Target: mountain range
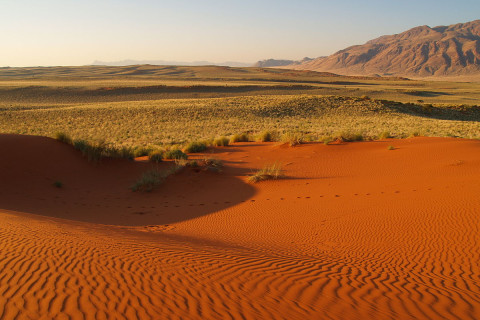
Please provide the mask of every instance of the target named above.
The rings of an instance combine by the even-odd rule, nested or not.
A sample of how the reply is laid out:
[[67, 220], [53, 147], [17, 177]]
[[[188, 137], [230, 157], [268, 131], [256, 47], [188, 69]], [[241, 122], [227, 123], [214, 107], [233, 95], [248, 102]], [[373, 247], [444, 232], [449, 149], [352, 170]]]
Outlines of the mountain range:
[[320, 57], [312, 60], [299, 63], [295, 62], [283, 67], [292, 69], [309, 70], [335, 73], [345, 75], [368, 75], [422, 77], [440, 77], [480, 75], [480, 20], [447, 26], [430, 27], [425, 25], [413, 28], [400, 34], [381, 36], [362, 45], [357, 45], [346, 48], [326, 57]]

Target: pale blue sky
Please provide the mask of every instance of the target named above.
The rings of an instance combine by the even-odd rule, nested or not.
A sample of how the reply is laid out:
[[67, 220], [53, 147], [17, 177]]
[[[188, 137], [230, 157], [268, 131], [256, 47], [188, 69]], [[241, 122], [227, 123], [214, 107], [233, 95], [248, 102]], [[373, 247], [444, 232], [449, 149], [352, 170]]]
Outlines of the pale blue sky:
[[301, 59], [305, 56], [314, 57], [331, 54], [350, 45], [363, 43], [380, 35], [398, 33], [418, 25], [444, 25], [480, 19], [480, 0], [459, 0], [455, 1], [437, 0], [404, 0], [400, 1], [384, 0], [316, 0], [275, 1], [267, 0], [196, 0], [172, 0], [168, 1], [138, 0], [134, 1], [118, 0], [0, 0], [0, 66], [67, 65], [86, 65], [96, 60], [113, 61], [126, 59], [191, 61], [206, 60], [216, 62], [230, 61], [251, 62], [267, 58]]

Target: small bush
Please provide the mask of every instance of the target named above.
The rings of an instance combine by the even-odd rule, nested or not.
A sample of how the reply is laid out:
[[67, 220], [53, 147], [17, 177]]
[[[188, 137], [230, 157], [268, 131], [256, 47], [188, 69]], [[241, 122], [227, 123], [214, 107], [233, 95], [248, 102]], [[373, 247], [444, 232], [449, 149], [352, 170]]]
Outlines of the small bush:
[[149, 156], [149, 161], [156, 163], [162, 162], [164, 156], [163, 152], [159, 150], [155, 150], [155, 151], [150, 152], [148, 158]]
[[135, 156], [134, 155], [134, 151], [133, 149], [128, 147], [123, 146], [119, 148], [110, 147], [105, 149], [104, 154], [105, 157], [115, 158], [119, 158], [133, 160]]
[[153, 170], [143, 173], [142, 175], [135, 183], [135, 184], [131, 186], [131, 190], [135, 192], [137, 191], [144, 192], [150, 192], [157, 186], [161, 184], [165, 180], [166, 176], [161, 172], [157, 170]]
[[408, 137], [409, 138], [417, 137], [421, 135], [420, 132], [416, 131], [412, 132]]
[[185, 147], [184, 151], [188, 153], [197, 153], [205, 151], [207, 148], [207, 144], [204, 142], [191, 142]]
[[283, 135], [281, 139], [283, 143], [286, 143], [292, 146], [298, 145], [304, 142], [304, 140], [301, 134], [299, 133], [287, 133]]
[[250, 139], [249, 135], [247, 133], [243, 133], [239, 135], [238, 134], [234, 135], [230, 138], [230, 143], [243, 142], [248, 142]]
[[392, 137], [388, 131], [385, 131], [379, 134], [379, 139], [381, 140], [385, 139], [392, 138]]
[[223, 167], [223, 162], [219, 159], [209, 157], [211, 158], [204, 158], [202, 161], [203, 167], [204, 165], [205, 170], [210, 171], [217, 172], [221, 172]]
[[55, 139], [64, 143], [71, 144], [72, 144], [72, 140], [71, 137], [64, 132], [56, 132], [55, 135]]
[[57, 188], [61, 188], [63, 187], [63, 183], [60, 181], [55, 181], [53, 184], [53, 186]]
[[388, 148], [386, 149], [391, 150], [395, 150], [395, 147], [393, 146], [388, 146]]
[[327, 145], [335, 140], [332, 136], [323, 136], [319, 138], [319, 141], [322, 142], [326, 145]]
[[257, 136], [257, 141], [264, 142], [269, 142], [273, 141], [273, 136], [272, 132], [268, 131], [264, 131]]
[[255, 183], [260, 181], [269, 180], [274, 180], [283, 177], [281, 164], [277, 163], [273, 163], [275, 164], [265, 166], [254, 174], [248, 178], [248, 182]]
[[106, 145], [103, 141], [99, 141], [94, 143], [90, 143], [84, 140], [75, 140], [73, 143], [74, 148], [82, 152], [82, 155], [86, 157], [89, 161], [93, 162], [97, 162], [103, 157], [106, 155], [107, 146]]
[[142, 146], [138, 146], [133, 149], [133, 154], [135, 158], [140, 157], [147, 156], [153, 151], [152, 148], [150, 148]]
[[188, 159], [188, 157], [185, 153], [178, 149], [173, 149], [166, 151], [164, 154], [164, 158], [167, 159], [177, 159], [175, 160], [184, 159]]
[[213, 146], [228, 146], [229, 144], [229, 139], [227, 137], [224, 136], [214, 139], [213, 144]]
[[339, 134], [335, 137], [339, 140], [346, 142], [363, 141], [364, 139], [364, 138], [363, 134], [359, 133], [345, 132], [343, 132]]

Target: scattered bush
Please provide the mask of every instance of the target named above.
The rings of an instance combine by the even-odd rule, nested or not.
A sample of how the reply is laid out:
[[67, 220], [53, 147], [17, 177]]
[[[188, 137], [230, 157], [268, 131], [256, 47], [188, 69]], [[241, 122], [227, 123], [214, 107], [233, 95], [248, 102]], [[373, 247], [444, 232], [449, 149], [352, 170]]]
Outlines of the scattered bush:
[[166, 176], [161, 172], [157, 170], [151, 170], [142, 174], [142, 176], [136, 181], [134, 185], [131, 186], [131, 190], [135, 192], [137, 191], [144, 192], [150, 192], [157, 186], [161, 184], [165, 180]]
[[388, 146], [388, 148], [386, 149], [391, 150], [395, 150], [395, 147], [393, 146]]
[[332, 136], [323, 136], [319, 138], [319, 141], [322, 142], [326, 145], [327, 145], [335, 140]]
[[268, 131], [264, 131], [257, 136], [257, 140], [261, 142], [268, 142], [273, 141], [273, 136], [272, 132]]
[[380, 133], [378, 138], [381, 140], [385, 139], [392, 138], [392, 137], [388, 131], [382, 131], [384, 132]]
[[227, 137], [224, 136], [214, 139], [213, 144], [213, 146], [228, 146], [229, 144], [229, 139]]
[[364, 139], [364, 138], [363, 134], [359, 133], [345, 132], [341, 132], [335, 137], [339, 140], [346, 142], [363, 141]]
[[152, 148], [150, 148], [142, 146], [138, 146], [133, 149], [133, 154], [135, 158], [140, 157], [147, 156], [153, 151]]
[[177, 160], [182, 159], [188, 159], [188, 157], [185, 153], [178, 149], [173, 149], [166, 151], [164, 154], [164, 158], [167, 159], [173, 159]]
[[193, 141], [195, 142], [191, 142], [185, 147], [184, 151], [188, 153], [197, 153], [205, 151], [207, 148], [207, 144], [204, 142], [199, 142]]
[[159, 150], [154, 150], [156, 151], [151, 151], [148, 156], [149, 157], [149, 161], [156, 163], [162, 162], [164, 156], [163, 152]]
[[103, 157], [108, 155], [106, 152], [107, 148], [106, 144], [102, 141], [98, 141], [93, 143], [90, 143], [84, 140], [75, 140], [73, 144], [75, 149], [76, 149], [82, 152], [82, 155], [86, 157], [89, 161], [93, 162], [97, 162]]
[[61, 188], [63, 187], [63, 183], [60, 181], [55, 181], [53, 184], [53, 186], [57, 188]]
[[220, 159], [209, 157], [211, 158], [204, 158], [202, 161], [203, 167], [204, 165], [205, 170], [210, 171], [217, 172], [221, 172], [223, 167], [223, 163]]
[[415, 131], [411, 133], [408, 137], [409, 138], [417, 137], [421, 135], [419, 131]]
[[241, 142], [246, 142], [250, 141], [250, 137], [249, 136], [247, 133], [243, 133], [239, 135], [238, 134], [234, 135], [230, 138], [230, 143]]
[[260, 181], [269, 180], [274, 180], [283, 177], [281, 164], [277, 163], [273, 163], [275, 164], [265, 166], [260, 170], [259, 170], [251, 176], [248, 178], [248, 182], [255, 183]]
[[64, 143], [71, 144], [72, 144], [72, 140], [71, 137], [64, 132], [56, 132], [55, 135], [55, 139]]
[[286, 143], [292, 146], [298, 145], [304, 142], [304, 140], [301, 134], [299, 133], [285, 133], [282, 137], [281, 139], [283, 143]]

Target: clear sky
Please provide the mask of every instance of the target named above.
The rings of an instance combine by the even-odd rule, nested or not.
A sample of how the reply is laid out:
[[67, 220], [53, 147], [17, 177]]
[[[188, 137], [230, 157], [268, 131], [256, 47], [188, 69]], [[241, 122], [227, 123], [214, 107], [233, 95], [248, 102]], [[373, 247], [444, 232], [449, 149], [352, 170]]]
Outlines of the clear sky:
[[480, 0], [295, 0], [168, 0], [0, 0], [0, 66], [75, 65], [91, 64], [94, 60], [115, 61], [127, 59], [144, 60], [205, 61], [220, 62], [228, 61], [251, 62], [267, 58], [300, 59], [306, 56], [313, 57], [328, 55], [353, 44], [361, 44], [380, 35], [398, 33], [419, 25], [446, 25], [480, 19]]

